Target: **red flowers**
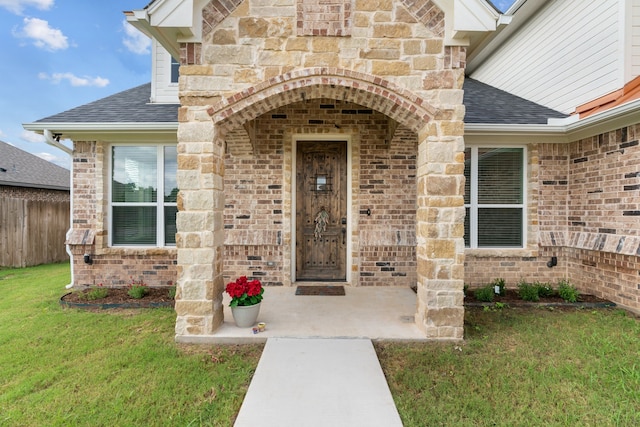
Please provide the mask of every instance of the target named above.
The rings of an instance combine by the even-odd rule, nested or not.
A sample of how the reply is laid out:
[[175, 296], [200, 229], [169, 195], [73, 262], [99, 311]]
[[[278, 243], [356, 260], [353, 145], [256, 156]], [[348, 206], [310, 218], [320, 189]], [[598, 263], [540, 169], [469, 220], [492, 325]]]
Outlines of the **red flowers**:
[[231, 282], [226, 285], [226, 291], [232, 298], [230, 305], [231, 307], [240, 306], [248, 306], [257, 304], [262, 301], [264, 289], [262, 286], [260, 281], [256, 279], [251, 281], [248, 280], [246, 276], [242, 276], [234, 282]]

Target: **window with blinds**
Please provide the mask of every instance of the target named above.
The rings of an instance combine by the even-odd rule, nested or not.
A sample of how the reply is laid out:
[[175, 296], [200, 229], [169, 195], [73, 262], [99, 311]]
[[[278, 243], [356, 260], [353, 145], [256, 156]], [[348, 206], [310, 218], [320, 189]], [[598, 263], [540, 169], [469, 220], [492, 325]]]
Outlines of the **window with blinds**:
[[465, 246], [471, 248], [522, 248], [525, 244], [525, 211], [524, 207], [525, 195], [525, 147], [501, 147], [497, 148], [469, 147], [465, 151], [465, 206], [466, 210], [465, 229]]
[[170, 246], [175, 244], [177, 201], [177, 154], [175, 145], [142, 146], [122, 145], [113, 145], [111, 152], [110, 238], [112, 246]]

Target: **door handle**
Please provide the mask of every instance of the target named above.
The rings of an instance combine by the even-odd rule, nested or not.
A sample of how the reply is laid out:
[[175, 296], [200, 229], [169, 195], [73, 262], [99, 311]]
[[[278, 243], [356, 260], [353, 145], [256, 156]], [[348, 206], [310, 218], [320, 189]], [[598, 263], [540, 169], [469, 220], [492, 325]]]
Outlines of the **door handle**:
[[344, 245], [346, 240], [346, 230], [347, 232], [346, 228], [342, 228], [342, 245]]

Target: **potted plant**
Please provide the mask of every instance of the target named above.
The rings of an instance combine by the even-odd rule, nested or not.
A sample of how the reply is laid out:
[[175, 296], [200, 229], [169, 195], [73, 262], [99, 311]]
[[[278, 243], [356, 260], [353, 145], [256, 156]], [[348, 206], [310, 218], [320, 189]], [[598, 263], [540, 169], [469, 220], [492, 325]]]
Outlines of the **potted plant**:
[[227, 284], [225, 290], [231, 298], [230, 306], [235, 323], [239, 327], [250, 327], [254, 325], [258, 316], [264, 291], [260, 281], [256, 279], [249, 281], [246, 276], [241, 276], [235, 281]]

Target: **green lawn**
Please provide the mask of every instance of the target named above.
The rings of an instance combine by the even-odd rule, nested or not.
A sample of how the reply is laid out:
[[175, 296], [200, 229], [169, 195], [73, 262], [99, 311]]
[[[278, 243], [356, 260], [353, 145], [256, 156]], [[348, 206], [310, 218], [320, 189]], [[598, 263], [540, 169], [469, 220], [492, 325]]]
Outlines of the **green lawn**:
[[[70, 278], [68, 263], [0, 271], [0, 426], [198, 426], [202, 425], [231, 426], [261, 353], [261, 346], [179, 346], [173, 342], [175, 315], [171, 309], [89, 312], [61, 308], [57, 302]], [[507, 309], [489, 311], [466, 310], [466, 342], [455, 344], [376, 344], [380, 359], [405, 426], [460, 425], [552, 425], [621, 426], [640, 425], [640, 321], [621, 310], [556, 311]]]
[[177, 346], [174, 342], [175, 313], [170, 309], [150, 309], [115, 313], [107, 311], [96, 313], [60, 308], [58, 301], [69, 278], [69, 264], [57, 264], [24, 269], [0, 271], [0, 426], [201, 426], [230, 426], [240, 406], [261, 352], [261, 346], [226, 346], [221, 348]]
[[380, 344], [376, 346], [383, 369], [405, 426], [551, 426], [640, 426], [640, 321], [622, 310], [581, 310], [517, 309], [489, 311], [471, 308], [466, 311], [465, 342], [460, 344]]

